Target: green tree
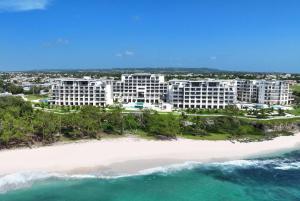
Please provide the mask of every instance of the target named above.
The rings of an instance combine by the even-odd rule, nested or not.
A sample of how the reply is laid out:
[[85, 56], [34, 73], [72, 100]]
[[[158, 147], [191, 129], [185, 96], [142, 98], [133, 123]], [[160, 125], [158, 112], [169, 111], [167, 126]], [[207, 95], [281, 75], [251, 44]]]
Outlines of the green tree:
[[34, 118], [33, 123], [34, 132], [37, 136], [41, 138], [41, 140], [45, 143], [50, 143], [55, 141], [56, 140], [56, 136], [59, 132], [60, 129], [59, 124], [59, 118], [53, 113], [44, 112], [40, 111], [37, 111], [35, 115], [36, 115], [36, 118]]
[[13, 94], [20, 94], [24, 92], [22, 87], [16, 85], [12, 83], [7, 84], [7, 88], [6, 86], [8, 92], [9, 92]]
[[161, 115], [156, 112], [153, 114], [147, 114], [146, 112], [146, 120], [145, 131], [155, 136], [163, 136], [170, 137], [174, 138], [178, 133], [179, 135], [180, 129], [179, 121], [172, 113], [165, 115]]

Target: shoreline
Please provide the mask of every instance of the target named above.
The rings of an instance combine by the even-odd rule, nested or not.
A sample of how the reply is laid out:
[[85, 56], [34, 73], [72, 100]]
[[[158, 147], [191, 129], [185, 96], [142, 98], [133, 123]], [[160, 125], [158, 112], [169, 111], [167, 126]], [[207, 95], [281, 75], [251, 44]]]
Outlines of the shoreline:
[[247, 143], [224, 141], [212, 141], [184, 139], [180, 138], [177, 140], [165, 141], [149, 140], [133, 137], [126, 137], [100, 140], [94, 140], [70, 143], [61, 143], [49, 146], [34, 148], [22, 148], [0, 151], [0, 159], [1, 163], [0, 170], [0, 176], [10, 174], [21, 172], [52, 172], [77, 174], [84, 173], [102, 173], [110, 175], [125, 174], [133, 174], [143, 170], [180, 163], [191, 162], [207, 163], [212, 162], [222, 162], [232, 160], [240, 160], [249, 158], [266, 156], [275, 152], [281, 152], [294, 150], [300, 147], [300, 132], [292, 136], [281, 136], [271, 140], [259, 142], [251, 142]]

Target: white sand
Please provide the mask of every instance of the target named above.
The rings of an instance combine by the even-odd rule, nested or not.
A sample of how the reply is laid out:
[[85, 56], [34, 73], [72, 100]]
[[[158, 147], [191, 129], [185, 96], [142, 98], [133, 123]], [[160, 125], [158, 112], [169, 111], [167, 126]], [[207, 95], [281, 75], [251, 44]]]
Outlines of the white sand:
[[34, 171], [65, 172], [84, 169], [100, 168], [121, 169], [125, 167], [137, 170], [153, 167], [174, 162], [195, 161], [203, 162], [241, 159], [284, 150], [300, 148], [300, 133], [293, 136], [283, 136], [270, 141], [245, 143], [232, 143], [228, 141], [206, 141], [182, 139], [171, 141], [159, 141], [139, 139], [131, 137], [113, 139], [109, 139], [98, 141], [94, 140], [87, 142], [83, 142], [50, 146], [31, 149], [23, 149], [0, 151], [0, 175], [9, 174], [24, 171]]

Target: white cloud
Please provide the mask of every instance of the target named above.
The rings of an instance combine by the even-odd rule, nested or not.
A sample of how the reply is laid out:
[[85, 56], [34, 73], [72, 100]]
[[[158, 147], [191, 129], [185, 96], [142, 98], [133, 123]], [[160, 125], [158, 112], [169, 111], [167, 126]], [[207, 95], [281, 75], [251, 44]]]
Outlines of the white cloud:
[[69, 40], [64, 38], [59, 38], [54, 42], [58, 45], [68, 45], [69, 44]]
[[135, 53], [133, 51], [127, 50], [126, 51], [117, 53], [116, 54], [115, 56], [120, 57], [120, 58], [125, 57], [134, 56]]
[[116, 56], [119, 57], [123, 57], [123, 54], [121, 53], [117, 53]]
[[132, 51], [126, 50], [124, 54], [129, 56], [133, 56], [134, 54], [134, 52]]
[[44, 48], [45, 47], [51, 47], [62, 46], [67, 45], [71, 42], [67, 39], [65, 38], [57, 38], [57, 39], [53, 41], [50, 41], [43, 43]]
[[218, 58], [215, 56], [210, 56], [210, 60], [216, 60]]
[[22, 11], [39, 10], [44, 10], [49, 4], [51, 0], [0, 0], [0, 13], [1, 11], [14, 12]]

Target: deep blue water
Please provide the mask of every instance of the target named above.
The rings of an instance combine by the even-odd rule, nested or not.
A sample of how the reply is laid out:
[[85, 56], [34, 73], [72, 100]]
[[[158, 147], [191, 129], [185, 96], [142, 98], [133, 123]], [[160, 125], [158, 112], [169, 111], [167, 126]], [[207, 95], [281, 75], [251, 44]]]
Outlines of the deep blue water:
[[178, 201], [288, 201], [300, 201], [300, 150], [279, 156], [259, 159], [231, 161], [222, 163], [196, 164], [192, 163], [188, 164], [160, 168], [155, 171], [144, 172], [140, 175], [116, 178], [105, 178], [89, 176], [75, 177], [61, 177], [61, 175], [38, 173], [25, 173], [6, 176], [0, 178], [0, 201]]

